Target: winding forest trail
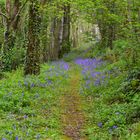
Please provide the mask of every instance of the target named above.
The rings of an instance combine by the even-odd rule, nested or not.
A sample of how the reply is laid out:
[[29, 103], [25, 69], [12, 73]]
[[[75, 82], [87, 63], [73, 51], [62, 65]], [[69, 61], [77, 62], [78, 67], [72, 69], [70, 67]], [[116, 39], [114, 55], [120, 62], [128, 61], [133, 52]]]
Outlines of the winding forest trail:
[[63, 131], [64, 135], [62, 139], [65, 140], [86, 140], [85, 138], [81, 136], [81, 131], [84, 125], [85, 121], [85, 116], [83, 112], [83, 104], [82, 99], [79, 93], [80, 79], [80, 75], [79, 73], [75, 71], [76, 72], [72, 74], [74, 75], [71, 75], [68, 88], [66, 90], [60, 100], [61, 108], [61, 118], [63, 129]]

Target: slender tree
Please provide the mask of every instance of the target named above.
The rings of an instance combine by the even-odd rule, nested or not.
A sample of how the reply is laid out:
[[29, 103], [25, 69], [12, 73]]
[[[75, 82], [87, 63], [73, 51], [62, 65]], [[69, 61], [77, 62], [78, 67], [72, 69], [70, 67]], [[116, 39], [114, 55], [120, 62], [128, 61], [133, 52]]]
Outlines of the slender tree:
[[64, 5], [64, 9], [63, 24], [63, 33], [62, 44], [62, 48], [60, 52], [60, 57], [64, 56], [62, 55], [69, 52], [70, 52], [70, 45], [71, 47], [70, 40], [70, 4], [66, 4]]

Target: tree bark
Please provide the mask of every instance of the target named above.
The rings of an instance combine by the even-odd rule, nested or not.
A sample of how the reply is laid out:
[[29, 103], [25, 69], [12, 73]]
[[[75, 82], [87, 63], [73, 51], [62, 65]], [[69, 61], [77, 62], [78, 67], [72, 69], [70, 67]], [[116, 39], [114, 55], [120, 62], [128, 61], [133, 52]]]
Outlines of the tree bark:
[[62, 44], [62, 48], [60, 54], [61, 58], [65, 53], [69, 53], [70, 51], [70, 4], [66, 5], [64, 5], [64, 10], [63, 25], [63, 35]]
[[15, 37], [16, 37], [15, 34], [18, 29], [18, 24], [20, 20], [20, 16], [18, 14], [20, 7], [21, 3], [20, 0], [15, 0], [13, 4], [12, 4], [10, 0], [6, 0], [6, 6], [5, 4], [6, 13], [4, 17], [3, 16], [4, 20], [5, 24], [4, 23], [5, 29], [4, 37], [3, 54], [3, 60], [8, 60], [7, 62], [3, 61], [3, 68], [6, 70], [11, 70], [12, 68], [12, 63], [10, 59], [9, 54], [11, 53], [11, 49], [14, 47]]
[[28, 34], [28, 38], [27, 53], [26, 57], [25, 72], [24, 70], [25, 75], [30, 75], [28, 74], [32, 75], [30, 74], [38, 75], [40, 72], [40, 38], [39, 40], [40, 26], [41, 18], [40, 16], [38, 4], [38, 0], [30, 0], [29, 15], [29, 19]]
[[76, 23], [72, 23], [72, 40], [73, 48], [79, 47], [78, 46], [78, 25], [77, 27]]

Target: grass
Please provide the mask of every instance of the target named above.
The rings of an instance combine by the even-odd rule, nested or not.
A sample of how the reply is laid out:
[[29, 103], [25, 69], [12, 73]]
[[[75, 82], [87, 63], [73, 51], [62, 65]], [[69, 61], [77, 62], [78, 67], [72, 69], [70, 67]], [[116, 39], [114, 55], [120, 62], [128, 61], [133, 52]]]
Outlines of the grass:
[[57, 139], [58, 138], [60, 134], [59, 113], [57, 106], [59, 103], [59, 96], [61, 95], [61, 91], [65, 82], [65, 85], [67, 80], [65, 77], [68, 75], [64, 72], [61, 73], [60, 69], [55, 69], [53, 64], [50, 65], [48, 64], [42, 66], [41, 75], [37, 76], [38, 77], [34, 76], [23, 77], [22, 72], [22, 70], [18, 70], [11, 73], [6, 73], [7, 78], [0, 81], [0, 110], [1, 114], [0, 121], [0, 138], [13, 139], [15, 139], [18, 135], [18, 138], [27, 139], [31, 140], [39, 138], [43, 139], [48, 137], [51, 138]]
[[[75, 49], [68, 55], [64, 57], [65, 61], [61, 60], [56, 62], [50, 62], [41, 66], [41, 74], [38, 76], [31, 76], [23, 77], [23, 71], [21, 68], [10, 73], [4, 73], [4, 77], [0, 81], [0, 139], [15, 140], [19, 139], [26, 140], [33, 140], [37, 139], [44, 140], [65, 140], [64, 135], [64, 126], [62, 123], [61, 113], [63, 109], [60, 101], [64, 96], [64, 94], [70, 94], [66, 91], [70, 91], [69, 87], [71, 77], [78, 73], [79, 75], [79, 81], [80, 87], [78, 86], [76, 90], [78, 91], [80, 97], [84, 103], [82, 103], [82, 108], [86, 118], [84, 128], [81, 133], [82, 136], [86, 136], [87, 139], [92, 140], [140, 140], [140, 104], [139, 106], [140, 98], [138, 87], [139, 87], [139, 81], [137, 77], [139, 70], [135, 70], [129, 73], [126, 67], [126, 61], [122, 60], [111, 63], [107, 61], [101, 61], [93, 59], [88, 59], [95, 57], [91, 49], [87, 51], [87, 47], [82, 50]], [[80, 65], [75, 63], [75, 59], [81, 56], [84, 58], [79, 61]]]
[[[88, 136], [89, 140], [110, 140], [114, 139], [121, 140], [139, 140], [140, 138], [140, 131], [139, 127], [140, 123], [139, 111], [138, 110], [140, 109], [138, 103], [139, 105], [140, 98], [139, 91], [137, 91], [134, 95], [129, 97], [129, 95], [130, 91], [126, 92], [122, 91], [125, 89], [123, 85], [125, 80], [128, 75], [128, 71], [124, 69], [126, 67], [122, 64], [125, 62], [122, 61], [115, 63], [107, 63], [96, 69], [96, 71], [98, 71], [102, 72], [105, 76], [104, 84], [100, 84], [95, 86], [93, 86], [92, 82], [94, 82], [94, 79], [90, 79], [90, 81], [89, 86], [86, 86], [85, 79], [83, 76], [83, 83], [81, 83], [85, 86], [82, 86], [83, 96], [86, 96], [87, 99], [85, 105], [85, 109], [87, 116], [87, 120], [88, 120], [86, 128], [84, 133]], [[101, 77], [100, 75], [98, 78]], [[129, 86], [131, 85], [126, 85]]]

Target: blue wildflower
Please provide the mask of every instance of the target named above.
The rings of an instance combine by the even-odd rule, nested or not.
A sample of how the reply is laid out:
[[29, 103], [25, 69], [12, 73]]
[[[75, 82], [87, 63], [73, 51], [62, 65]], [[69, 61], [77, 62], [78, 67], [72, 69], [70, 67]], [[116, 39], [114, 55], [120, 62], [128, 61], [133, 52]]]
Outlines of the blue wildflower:
[[103, 127], [103, 123], [101, 122], [99, 122], [98, 125], [98, 127], [102, 128]]
[[95, 86], [99, 86], [101, 84], [100, 79], [97, 79], [94, 83]]
[[15, 140], [19, 140], [18, 136], [16, 136]]
[[29, 117], [26, 115], [23, 116], [25, 120], [26, 119]]
[[119, 127], [116, 125], [115, 125], [111, 128], [116, 129]]
[[30, 86], [32, 87], [35, 87], [35, 84], [33, 83], [32, 82]]

